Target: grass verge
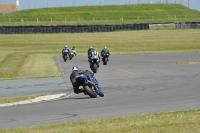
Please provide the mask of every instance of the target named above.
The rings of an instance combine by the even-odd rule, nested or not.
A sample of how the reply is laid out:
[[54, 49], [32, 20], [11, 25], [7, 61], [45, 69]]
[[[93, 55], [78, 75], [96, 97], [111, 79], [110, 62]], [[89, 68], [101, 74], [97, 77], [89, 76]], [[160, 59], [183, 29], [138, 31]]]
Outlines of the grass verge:
[[149, 132], [158, 133], [195, 133], [200, 132], [200, 111], [199, 109], [197, 110], [175, 111], [176, 112], [159, 113], [133, 116], [129, 117], [125, 117], [110, 119], [93, 120], [69, 123], [55, 124], [54, 125], [38, 126], [23, 128], [8, 129], [0, 130], [0, 133], [55, 133], [151, 133]]
[[0, 98], [0, 104], [9, 103], [20, 102], [21, 101], [33, 99], [44, 95], [38, 94], [37, 95], [23, 96], [19, 97], [5, 98]]
[[188, 62], [171, 62], [168, 64], [200, 64], [200, 61], [190, 61]]

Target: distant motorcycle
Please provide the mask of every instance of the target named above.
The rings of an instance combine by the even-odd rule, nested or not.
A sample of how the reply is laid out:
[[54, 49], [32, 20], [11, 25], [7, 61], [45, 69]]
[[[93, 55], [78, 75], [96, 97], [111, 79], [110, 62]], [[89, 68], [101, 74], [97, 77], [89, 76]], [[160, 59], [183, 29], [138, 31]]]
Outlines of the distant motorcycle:
[[95, 50], [95, 52], [92, 52], [91, 60], [90, 64], [91, 62], [90, 66], [91, 70], [95, 73], [96, 73], [99, 66], [99, 61], [100, 63], [99, 59], [98, 54]]
[[70, 60], [75, 56], [74, 53], [73, 49], [72, 51], [71, 49], [69, 56]]
[[68, 57], [68, 50], [64, 50], [63, 53], [63, 58], [65, 62], [67, 61]]
[[102, 58], [103, 65], [107, 65], [109, 54], [107, 53], [103, 53]]
[[88, 80], [87, 76], [83, 75], [80, 75], [80, 76], [76, 78], [76, 83], [77, 83], [81, 86], [83, 87], [83, 93], [86, 95], [88, 95], [92, 98], [96, 98], [97, 96], [98, 95], [102, 97], [104, 97], [104, 94], [100, 88], [98, 87], [96, 77], [95, 79], [93, 75], [92, 78], [93, 76], [93, 81]]

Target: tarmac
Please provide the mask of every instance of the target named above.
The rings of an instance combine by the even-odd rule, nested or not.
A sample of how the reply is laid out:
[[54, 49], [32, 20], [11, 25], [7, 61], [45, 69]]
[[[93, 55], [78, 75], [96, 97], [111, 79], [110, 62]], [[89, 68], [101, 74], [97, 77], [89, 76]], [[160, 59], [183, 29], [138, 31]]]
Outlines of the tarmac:
[[11, 80], [1, 80], [0, 83], [0, 89], [1, 93], [0, 94], [0, 98], [13, 97], [26, 96], [31, 95], [42, 94], [43, 96], [33, 99], [19, 102], [4, 104], [0, 104], [0, 107], [11, 106], [13, 105], [26, 104], [37, 102], [53, 100], [54, 99], [58, 99], [65, 96], [69, 93], [64, 83], [64, 81], [62, 77], [57, 77], [53, 78], [45, 78], [29, 79]]

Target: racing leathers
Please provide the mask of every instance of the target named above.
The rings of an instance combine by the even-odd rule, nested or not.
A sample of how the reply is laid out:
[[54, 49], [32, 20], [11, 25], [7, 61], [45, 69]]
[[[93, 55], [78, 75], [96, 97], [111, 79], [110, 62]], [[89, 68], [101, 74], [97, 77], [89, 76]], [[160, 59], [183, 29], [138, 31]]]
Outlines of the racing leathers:
[[77, 93], [82, 93], [83, 91], [83, 89], [79, 89], [79, 82], [78, 84], [76, 80], [80, 75], [84, 74], [83, 75], [87, 76], [88, 80], [95, 82], [95, 85], [96, 83], [101, 92], [101, 88], [98, 82], [94, 76], [94, 74], [88, 70], [75, 70], [77, 71], [72, 71], [71, 75], [70, 76], [70, 80], [73, 86], [74, 93], [79, 94]]
[[68, 57], [70, 53], [70, 52], [68, 47], [64, 47], [62, 51], [62, 55], [64, 58], [64, 52], [67, 51], [68, 53]]
[[91, 55], [92, 52], [96, 50], [95, 49], [91, 47], [88, 49], [88, 58], [90, 54]]
[[71, 50], [74, 54], [75, 56], [76, 54], [76, 48], [71, 48]]
[[110, 55], [110, 53], [108, 49], [102, 49], [101, 53], [101, 57], [103, 57], [104, 53]]
[[[103, 50], [102, 48], [101, 54], [102, 60], [104, 56], [104, 54], [108, 54], [108, 58], [110, 55], [110, 54], [109, 50], [104, 48]], [[108, 60], [109, 62], [109, 59]]]
[[92, 62], [93, 57], [96, 56], [98, 57], [98, 68], [99, 66], [100, 60], [100, 56], [98, 52], [95, 50], [94, 51], [93, 50], [89, 56], [88, 55], [88, 60], [90, 64], [90, 68], [91, 68]]

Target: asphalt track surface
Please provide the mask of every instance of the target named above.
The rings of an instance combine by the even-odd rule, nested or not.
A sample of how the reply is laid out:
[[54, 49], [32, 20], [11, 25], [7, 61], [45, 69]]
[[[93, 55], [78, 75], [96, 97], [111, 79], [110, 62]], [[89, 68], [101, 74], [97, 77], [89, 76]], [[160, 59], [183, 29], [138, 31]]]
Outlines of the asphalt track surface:
[[32, 95], [36, 94], [49, 95], [55, 94], [66, 93], [66, 87], [63, 81], [63, 78], [61, 77], [56, 77], [54, 78], [47, 78], [33, 79], [29, 79], [11, 80], [4, 80], [0, 81], [0, 92], [1, 90], [0, 96], [1, 98], [6, 97], [11, 97], [16, 96], [14, 97], [23, 96]]
[[117, 117], [135, 115], [159, 112], [161, 112], [190, 109], [196, 109], [200, 108], [200, 64], [170, 64], [169, 62], [177, 62], [199, 61], [200, 53], [172, 53], [168, 54], [150, 54], [128, 55], [111, 55], [110, 60], [106, 66], [101, 63], [97, 73], [95, 75], [99, 82], [105, 94], [105, 97], [91, 98], [83, 94], [75, 94], [73, 93], [71, 84], [69, 80], [69, 76], [72, 66], [76, 65], [83, 69], [89, 69], [89, 67], [86, 56], [78, 56], [70, 61], [64, 62], [61, 57], [56, 58], [63, 72], [63, 80], [66, 86], [66, 91], [71, 92], [72, 95], [61, 99], [52, 101], [7, 107], [0, 108], [0, 128], [8, 128], [21, 127], [59, 123], [64, 122], [70, 122], [95, 119], [108, 118], [113, 118]]

